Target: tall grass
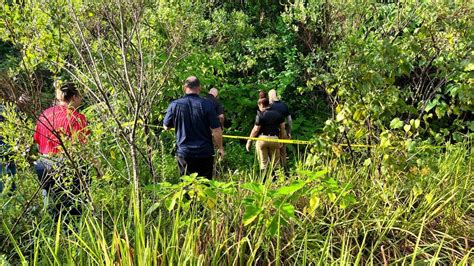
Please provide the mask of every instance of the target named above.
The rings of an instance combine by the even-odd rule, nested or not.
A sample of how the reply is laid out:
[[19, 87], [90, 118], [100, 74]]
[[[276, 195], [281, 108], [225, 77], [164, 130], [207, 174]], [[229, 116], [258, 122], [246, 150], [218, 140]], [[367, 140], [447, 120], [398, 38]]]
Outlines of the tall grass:
[[[472, 263], [473, 225], [474, 220], [472, 203], [474, 182], [472, 172], [473, 161], [471, 152], [467, 146], [450, 146], [436, 157], [419, 155], [408, 159], [403, 167], [393, 167], [382, 163], [366, 165], [344, 162], [336, 158], [328, 158], [326, 165], [306, 166], [303, 161], [297, 163], [299, 170], [292, 173], [287, 179], [283, 178], [273, 182], [268, 177], [263, 187], [268, 191], [302, 179], [304, 171], [315, 172], [324, 167], [329, 168], [328, 176], [336, 180], [341, 188], [351, 186], [350, 190], [342, 189], [336, 198], [324, 193], [320, 194], [320, 202], [314, 213], [305, 212], [309, 200], [306, 194], [286, 200], [295, 207], [295, 217], [286, 221], [277, 219], [278, 229], [275, 235], [268, 234], [270, 220], [275, 213], [244, 226], [244, 200], [252, 193], [242, 187], [241, 180], [260, 182], [263, 178], [251, 171], [236, 173], [231, 171], [221, 177], [234, 192], [224, 193], [223, 183], [208, 186], [195, 179], [188, 191], [196, 192], [189, 202], [180, 186], [168, 187], [168, 193], [144, 190], [141, 197], [156, 200], [150, 201], [143, 200], [140, 210], [136, 210], [132, 192], [129, 206], [115, 210], [101, 209], [94, 213], [86, 211], [77, 221], [58, 225], [45, 218], [37, 221], [33, 230], [23, 233], [31, 240], [30, 244], [20, 243], [4, 223], [12, 251], [0, 257], [0, 261], [38, 265], [57, 265], [62, 264], [77, 265], [229, 265], [280, 264], [284, 265], [333, 264], [411, 264], [450, 264], [467, 265]], [[340, 202], [347, 191], [354, 194], [357, 201], [347, 206]], [[371, 162], [381, 161], [375, 152]]]

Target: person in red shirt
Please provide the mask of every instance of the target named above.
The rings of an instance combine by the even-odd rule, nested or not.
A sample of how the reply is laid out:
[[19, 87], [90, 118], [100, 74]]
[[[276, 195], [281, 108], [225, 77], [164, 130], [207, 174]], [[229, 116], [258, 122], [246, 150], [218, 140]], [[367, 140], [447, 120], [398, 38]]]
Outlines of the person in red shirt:
[[70, 83], [66, 83], [56, 90], [56, 96], [57, 104], [43, 111], [38, 118], [34, 138], [41, 156], [35, 163], [35, 169], [43, 189], [44, 196], [49, 195], [55, 201], [53, 214], [56, 220], [59, 214], [65, 215], [69, 214], [74, 215], [81, 215], [80, 200], [78, 196], [83, 190], [81, 187], [80, 177], [85, 177], [83, 171], [70, 174], [71, 170], [66, 161], [64, 155], [65, 142], [74, 142], [85, 143], [88, 134], [86, 117], [77, 111], [82, 99], [74, 84]]

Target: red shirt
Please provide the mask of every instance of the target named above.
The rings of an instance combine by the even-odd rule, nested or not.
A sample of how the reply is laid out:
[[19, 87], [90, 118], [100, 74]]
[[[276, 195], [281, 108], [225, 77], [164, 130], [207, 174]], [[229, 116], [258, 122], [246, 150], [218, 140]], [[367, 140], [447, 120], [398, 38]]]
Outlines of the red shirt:
[[47, 109], [39, 116], [36, 127], [34, 138], [39, 147], [39, 152], [42, 154], [48, 154], [52, 153], [55, 154], [59, 152], [58, 146], [61, 145], [56, 135], [64, 136], [63, 141], [66, 139], [79, 139], [83, 144], [86, 141], [85, 136], [89, 134], [86, 128], [87, 124], [85, 116], [76, 111], [65, 106], [57, 105]]

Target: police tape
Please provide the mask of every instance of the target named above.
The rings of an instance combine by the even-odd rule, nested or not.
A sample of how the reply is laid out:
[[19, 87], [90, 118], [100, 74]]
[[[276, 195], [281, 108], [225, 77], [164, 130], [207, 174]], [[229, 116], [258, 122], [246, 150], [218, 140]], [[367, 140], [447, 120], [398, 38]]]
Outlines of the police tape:
[[[250, 140], [255, 141], [260, 141], [278, 143], [286, 144], [305, 145], [309, 145], [314, 144], [314, 141], [291, 139], [265, 138], [267, 137], [255, 137], [239, 136], [233, 135], [223, 134], [223, 138], [230, 139]], [[362, 148], [377, 148], [381, 145], [357, 144], [337, 143], [333, 143], [332, 146], [335, 147], [339, 147]], [[442, 148], [446, 148], [446, 146], [439, 146], [426, 145], [422, 146], [414, 147], [417, 149], [427, 149]], [[153, 125], [147, 124], [148, 126], [162, 129], [166, 129], [165, 127], [157, 125]], [[127, 122], [122, 124], [123, 127], [131, 126], [135, 122]], [[143, 120], [138, 120], [137, 123], [139, 124], [143, 124]], [[386, 147], [389, 149], [393, 149], [395, 147]], [[174, 128], [169, 128], [169, 130], [174, 130]]]
[[[223, 134], [223, 138], [231, 139], [250, 140], [261, 141], [279, 143], [287, 144], [308, 145], [313, 143], [311, 141], [303, 140], [281, 139], [275, 138], [253, 137], [240, 136]], [[134, 124], [133, 122], [127, 122], [122, 124], [123, 128], [124, 127], [130, 126]], [[148, 126], [163, 129], [165, 129], [165, 127], [156, 125], [153, 125], [147, 124]], [[143, 124], [143, 123], [140, 119], [136, 122], [139, 124]], [[169, 130], [173, 130], [174, 132], [174, 128], [169, 128]]]
[[288, 144], [307, 145], [312, 144], [312, 142], [310, 141], [302, 140], [282, 139], [275, 138], [255, 137], [248, 137], [242, 136], [228, 135], [224, 134], [222, 138], [234, 139], [249, 140], [260, 141], [271, 142]]

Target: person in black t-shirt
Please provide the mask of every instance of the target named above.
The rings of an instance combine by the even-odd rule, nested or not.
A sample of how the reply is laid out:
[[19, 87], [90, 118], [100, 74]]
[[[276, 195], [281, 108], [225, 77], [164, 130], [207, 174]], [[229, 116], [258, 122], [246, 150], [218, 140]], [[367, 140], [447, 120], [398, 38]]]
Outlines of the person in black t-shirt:
[[[250, 134], [250, 137], [268, 138], [271, 139], [286, 138], [285, 125], [283, 116], [277, 111], [269, 109], [269, 100], [266, 98], [259, 98], [258, 105], [261, 112], [256, 118], [255, 124]], [[280, 151], [279, 153], [280, 144], [276, 142], [261, 141], [259, 140], [256, 144], [256, 149], [261, 171], [267, 168], [270, 163], [275, 165], [279, 164]], [[248, 140], [246, 146], [246, 150], [250, 152], [251, 140]]]
[[[273, 110], [280, 112], [281, 115], [286, 119], [287, 123], [285, 128], [287, 133], [288, 139], [292, 139], [291, 138], [292, 118], [288, 108], [287, 104], [280, 100], [277, 95], [276, 90], [272, 89], [268, 93], [270, 104], [270, 109]], [[280, 149], [280, 158], [282, 166], [286, 168], [287, 166], [287, 153], [286, 146], [287, 145], [283, 144]]]
[[224, 109], [222, 104], [218, 99], [218, 90], [215, 88], [211, 88], [207, 96], [206, 97], [208, 100], [212, 102], [215, 107], [215, 110], [220, 123], [222, 129], [224, 126]]

